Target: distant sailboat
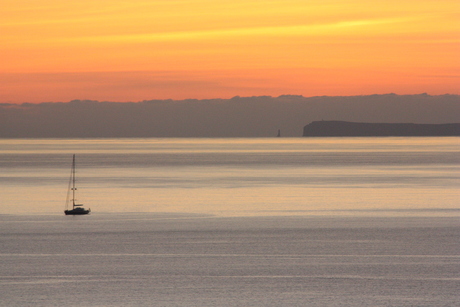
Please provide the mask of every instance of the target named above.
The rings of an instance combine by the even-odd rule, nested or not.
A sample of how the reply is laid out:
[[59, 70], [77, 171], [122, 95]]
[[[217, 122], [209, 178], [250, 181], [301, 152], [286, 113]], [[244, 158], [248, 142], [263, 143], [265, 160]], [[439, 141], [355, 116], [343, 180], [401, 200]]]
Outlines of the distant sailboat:
[[281, 132], [279, 128], [278, 131], [277, 137], [281, 137]]
[[[83, 204], [76, 204], [76, 200], [75, 196], [77, 188], [76, 189], [75, 180], [75, 165], [76, 167], [75, 160], [75, 153], [73, 156], [73, 160], [71, 169], [71, 173], [69, 183], [67, 197], [66, 202], [66, 206], [65, 215], [81, 215], [88, 214], [92, 211], [90, 209], [86, 209], [82, 208]], [[70, 191], [72, 191], [72, 209], [68, 210], [70, 199]]]

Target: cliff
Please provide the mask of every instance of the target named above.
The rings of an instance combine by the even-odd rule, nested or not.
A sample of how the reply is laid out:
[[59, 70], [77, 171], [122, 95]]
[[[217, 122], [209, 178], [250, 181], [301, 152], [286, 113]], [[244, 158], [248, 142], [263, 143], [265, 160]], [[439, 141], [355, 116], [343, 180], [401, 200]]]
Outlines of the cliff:
[[442, 124], [423, 124], [401, 123], [363, 123], [340, 121], [314, 121], [304, 127], [303, 136], [306, 137], [362, 137], [385, 136], [460, 136], [460, 123]]

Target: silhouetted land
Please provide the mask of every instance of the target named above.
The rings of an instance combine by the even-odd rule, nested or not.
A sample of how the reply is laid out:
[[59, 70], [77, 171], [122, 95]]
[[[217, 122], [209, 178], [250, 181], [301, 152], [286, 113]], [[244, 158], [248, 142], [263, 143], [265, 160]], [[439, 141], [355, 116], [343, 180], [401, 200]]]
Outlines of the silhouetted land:
[[303, 137], [363, 137], [367, 136], [371, 137], [378, 136], [460, 136], [460, 123], [442, 124], [424, 124], [402, 123], [363, 123], [340, 121], [314, 121], [304, 127]]
[[118, 102], [82, 100], [67, 102], [52, 102], [36, 104], [24, 103], [19, 105], [0, 102], [0, 138], [95, 138], [140, 137], [275, 137], [280, 128], [282, 137], [302, 137], [303, 128], [307, 123], [323, 119], [353, 122], [384, 123], [420, 123], [433, 124], [456, 123], [460, 118], [460, 95], [441, 95], [433, 96], [425, 94], [407, 95], [386, 94], [363, 96], [306, 97], [293, 95], [248, 97], [234, 97], [230, 99], [180, 100], [149, 100], [138, 102]]

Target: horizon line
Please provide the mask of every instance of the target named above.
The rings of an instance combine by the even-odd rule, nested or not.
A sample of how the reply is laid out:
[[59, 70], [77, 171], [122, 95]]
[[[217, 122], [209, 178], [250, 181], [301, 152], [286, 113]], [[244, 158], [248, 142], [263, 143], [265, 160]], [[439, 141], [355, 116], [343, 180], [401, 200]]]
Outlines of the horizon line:
[[60, 103], [76, 103], [80, 102], [109, 103], [139, 103], [155, 101], [172, 101], [176, 102], [195, 101], [229, 100], [245, 99], [250, 98], [272, 98], [276, 99], [281, 98], [304, 98], [308, 99], [310, 98], [333, 97], [359, 97], [382, 96], [423, 96], [427, 97], [446, 96], [460, 96], [460, 93], [456, 94], [448, 93], [431, 95], [426, 92], [414, 94], [399, 94], [392, 92], [388, 93], [377, 94], [367, 94], [345, 95], [324, 95], [304, 96], [301, 94], [282, 94], [278, 96], [264, 95], [242, 96], [236, 95], [232, 97], [228, 98], [214, 97], [216, 98], [187, 98], [183, 99], [163, 98], [164, 99], [158, 98], [146, 99], [135, 101], [124, 101], [104, 100], [82, 99], [74, 99], [67, 101], [59, 101], [23, 102], [13, 103], [15, 102], [0, 102], [0, 106], [7, 106], [14, 105], [18, 106], [23, 105], [33, 105], [53, 103], [59, 104]]

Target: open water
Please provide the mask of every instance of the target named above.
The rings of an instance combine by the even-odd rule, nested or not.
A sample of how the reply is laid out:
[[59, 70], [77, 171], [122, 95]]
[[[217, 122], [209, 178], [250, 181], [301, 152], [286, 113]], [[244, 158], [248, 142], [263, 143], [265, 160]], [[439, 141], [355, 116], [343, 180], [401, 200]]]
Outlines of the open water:
[[[0, 306], [460, 306], [460, 201], [460, 138], [269, 138], [263, 139], [112, 139], [0, 140]], [[77, 200], [93, 210], [89, 216], [63, 216], [73, 153], [77, 156]]]

